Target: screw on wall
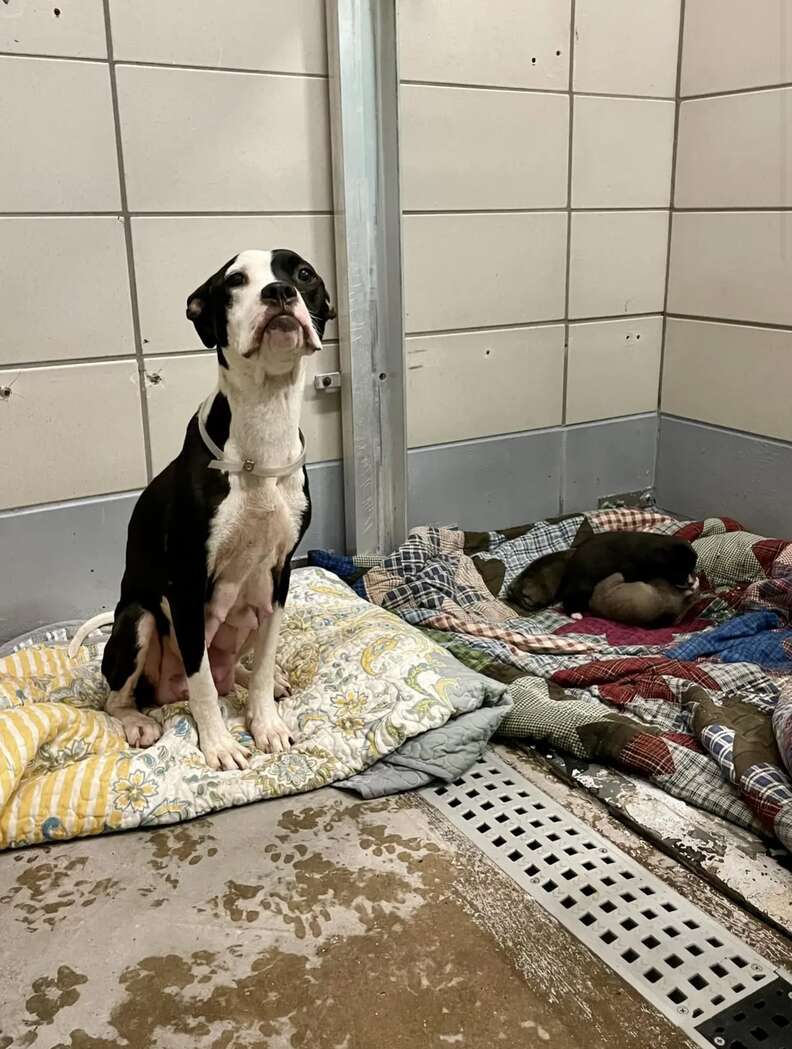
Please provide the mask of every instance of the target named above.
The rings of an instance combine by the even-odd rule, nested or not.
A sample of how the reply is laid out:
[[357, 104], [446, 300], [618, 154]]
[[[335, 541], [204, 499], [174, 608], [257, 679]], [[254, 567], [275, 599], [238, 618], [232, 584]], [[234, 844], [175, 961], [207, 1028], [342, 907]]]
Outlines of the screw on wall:
[[21, 374], [19, 372], [12, 381], [0, 385], [0, 400], [7, 401], [11, 398], [13, 388], [19, 379]]
[[153, 385], [157, 385], [163, 383], [163, 378], [161, 374], [157, 372], [146, 372], [145, 374], [148, 382]]

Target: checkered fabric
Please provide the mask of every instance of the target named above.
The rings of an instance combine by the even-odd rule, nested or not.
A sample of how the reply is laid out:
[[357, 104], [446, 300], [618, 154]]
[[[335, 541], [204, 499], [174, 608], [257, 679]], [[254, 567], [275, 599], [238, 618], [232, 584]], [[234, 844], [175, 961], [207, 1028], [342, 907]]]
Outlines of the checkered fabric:
[[[645, 777], [669, 793], [746, 828], [775, 837], [792, 849], [792, 787], [783, 762], [792, 769], [792, 663], [778, 642], [785, 643], [792, 611], [792, 543], [755, 536], [727, 517], [685, 523], [648, 510], [608, 509], [501, 532], [470, 533], [433, 527], [416, 530], [398, 550], [366, 567], [352, 559], [337, 559], [339, 573], [364, 590], [367, 598], [424, 630], [467, 666], [508, 684], [514, 704], [500, 731], [573, 754], [578, 760], [610, 764]], [[515, 576], [539, 556], [567, 548], [591, 532], [631, 529], [679, 535], [695, 543], [703, 592], [687, 621], [667, 631], [632, 631], [589, 617], [573, 622], [556, 608], [519, 616], [502, 599]]]
[[505, 567], [505, 573], [499, 596], [504, 596], [514, 580], [526, 566], [539, 558], [548, 554], [568, 549], [571, 545], [585, 519], [584, 515], [578, 515], [556, 523], [538, 522], [526, 534], [510, 540], [495, 532], [490, 550], [477, 555], [482, 561], [495, 560], [502, 562]]

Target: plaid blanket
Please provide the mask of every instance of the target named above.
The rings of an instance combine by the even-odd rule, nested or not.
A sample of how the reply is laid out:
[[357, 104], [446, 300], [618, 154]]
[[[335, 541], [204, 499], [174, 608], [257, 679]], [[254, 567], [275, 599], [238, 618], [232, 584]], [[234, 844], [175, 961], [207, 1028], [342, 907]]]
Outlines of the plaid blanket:
[[[789, 622], [792, 612], [792, 542], [755, 536], [727, 517], [686, 523], [649, 510], [612, 509], [543, 521], [508, 531], [479, 533], [437, 528], [417, 528], [400, 548], [388, 557], [355, 559], [313, 551], [310, 560], [339, 574], [362, 596], [426, 631], [465, 665], [509, 685], [514, 706], [501, 726], [501, 734], [535, 740], [584, 760], [610, 764], [646, 777], [670, 794], [792, 848], [792, 787], [786, 769], [792, 769], [792, 664]], [[699, 552], [700, 597], [679, 625], [658, 630], [629, 627], [590, 617], [573, 622], [556, 607], [525, 615], [506, 601], [511, 582], [525, 566], [546, 553], [566, 549], [593, 533], [619, 529], [649, 531], [688, 538]]]

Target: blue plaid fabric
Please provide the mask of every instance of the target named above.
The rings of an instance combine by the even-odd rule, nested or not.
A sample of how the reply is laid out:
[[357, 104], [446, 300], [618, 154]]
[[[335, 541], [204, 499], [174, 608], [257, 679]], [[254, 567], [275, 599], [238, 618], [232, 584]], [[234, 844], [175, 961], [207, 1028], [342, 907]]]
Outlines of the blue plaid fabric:
[[692, 661], [701, 657], [716, 658], [727, 663], [754, 663], [771, 668], [789, 668], [792, 664], [792, 657], [785, 642], [792, 642], [792, 630], [782, 627], [782, 621], [778, 613], [767, 611], [747, 613], [736, 617], [711, 630], [696, 634], [667, 650], [667, 654], [673, 658], [685, 661]]

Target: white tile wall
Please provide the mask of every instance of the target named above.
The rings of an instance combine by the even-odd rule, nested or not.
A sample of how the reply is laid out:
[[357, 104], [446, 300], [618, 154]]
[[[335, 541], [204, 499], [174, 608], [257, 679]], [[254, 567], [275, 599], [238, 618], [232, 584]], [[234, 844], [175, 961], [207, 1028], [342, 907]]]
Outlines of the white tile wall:
[[571, 424], [653, 411], [657, 408], [663, 325], [661, 316], [570, 324], [567, 386], [566, 421]]
[[559, 212], [503, 214], [405, 215], [403, 253], [406, 326], [408, 332], [519, 324], [563, 318], [566, 241], [566, 214]]
[[408, 422], [409, 446], [415, 447], [558, 425], [562, 419], [564, 325], [554, 325], [519, 329], [480, 331], [414, 337], [407, 339]]
[[566, 206], [567, 172], [569, 102], [568, 95], [422, 85], [402, 85], [400, 103], [400, 147], [402, 154], [402, 206], [407, 210], [554, 208]]
[[709, 320], [668, 319], [661, 410], [692, 419], [789, 441], [792, 435], [787, 392], [792, 384], [792, 330], [768, 330], [757, 324], [792, 329], [792, 212], [779, 210], [792, 206], [791, 88], [774, 86], [792, 80], [792, 13], [786, 0], [698, 0], [686, 3], [681, 84], [682, 95], [720, 95], [681, 101], [674, 206], [696, 210], [675, 212], [673, 219], [667, 310]]
[[4, 479], [0, 496], [0, 508], [134, 489], [145, 484], [146, 476], [137, 367], [135, 361], [119, 361], [25, 369], [0, 373], [0, 385], [11, 385], [11, 396], [0, 402], [0, 418], [3, 436], [0, 446], [0, 474]]
[[669, 206], [675, 115], [674, 102], [617, 98], [580, 96], [575, 100], [572, 177], [572, 206], [577, 208], [628, 207], [640, 208]]
[[[324, 79], [121, 65], [117, 71], [119, 103], [129, 206], [132, 211], [319, 211], [332, 209], [327, 86]], [[168, 173], [164, 178], [153, 177], [155, 172]]]
[[[187, 294], [233, 255], [247, 247], [294, 247], [317, 265], [335, 295], [324, 0], [296, 0], [288, 5], [239, 0], [230, 8], [203, 0], [108, 0], [110, 23], [106, 28], [104, 0], [13, 0], [0, 6], [0, 100], [0, 141], [0, 311], [4, 318], [0, 362], [13, 393], [0, 401], [4, 453], [15, 466], [4, 473], [2, 506], [13, 507], [135, 488], [146, 482], [146, 448], [157, 467], [176, 451], [199, 389], [214, 382], [214, 354], [178, 356], [201, 346], [183, 313]], [[340, 456], [339, 397], [320, 397], [308, 382], [304, 425], [312, 462]], [[163, 382], [141, 384], [142, 354], [163, 367]], [[338, 350], [331, 345], [310, 366], [335, 371]], [[120, 128], [116, 126], [110, 77], [117, 79]], [[109, 27], [115, 66], [107, 64]], [[119, 176], [119, 138], [123, 151], [123, 188]]]
[[121, 206], [109, 76], [106, 64], [33, 58], [0, 57], [0, 99], [7, 100], [0, 108], [0, 137], [4, 158], [0, 166], [0, 212], [49, 211], [92, 211], [115, 210]]
[[[467, 0], [400, 0], [401, 152], [405, 310], [408, 338], [408, 411], [411, 446], [439, 444], [529, 429], [651, 412], [657, 407], [668, 242], [681, 0], [576, 0], [571, 82], [567, 63], [569, 4], [501, 0], [494, 6]], [[559, 383], [558, 365], [567, 354], [567, 402]], [[569, 349], [558, 352], [556, 338], [563, 329]], [[568, 323], [586, 318], [604, 318], [594, 323]]]
[[792, 82], [792, 21], [787, 0], [693, 0], [686, 5], [681, 81], [681, 95], [701, 94]]
[[612, 211], [608, 212], [579, 212], [572, 215], [569, 315], [574, 318], [625, 315], [636, 313], [662, 311], [664, 304], [668, 219], [667, 211]]
[[680, 207], [780, 207], [792, 205], [792, 87], [729, 95], [682, 102], [680, 109], [677, 174], [675, 188], [675, 206]]
[[0, 364], [94, 357], [134, 355], [135, 351], [123, 220], [118, 216], [0, 217], [0, 315], [3, 319], [0, 346]]
[[674, 214], [671, 245], [668, 310], [673, 313], [792, 326], [792, 213], [788, 212], [682, 212]]
[[[217, 360], [213, 351], [195, 354], [148, 357], [146, 363], [146, 391], [151, 439], [153, 470], [158, 473], [176, 456], [182, 445], [187, 424], [199, 405], [217, 384]], [[330, 344], [306, 360], [305, 404], [301, 424], [306, 443], [307, 461], [311, 463], [341, 458], [340, 395], [316, 392], [312, 379], [317, 372], [338, 370], [338, 344]]]
[[497, 7], [475, 0], [398, 0], [399, 56], [401, 77], [406, 80], [558, 90], [566, 90], [569, 72], [570, 0], [497, 0]]
[[792, 416], [789, 393], [790, 362], [792, 358], [792, 332], [771, 330], [742, 325], [668, 319], [663, 378], [663, 410], [669, 413], [718, 425], [752, 432], [792, 442]]
[[575, 0], [575, 40], [574, 91], [649, 96], [673, 97], [675, 92], [679, 35], [680, 0]]
[[115, 59], [125, 61], [261, 70], [273, 72], [327, 73], [324, 0], [291, 0], [287, 3], [263, 2], [259, 0], [233, 0], [232, 7], [208, 0], [109, 0]]
[[[143, 353], [159, 354], [202, 347], [192, 324], [185, 317], [185, 306], [188, 295], [224, 263], [240, 251], [251, 248], [290, 247], [308, 259], [327, 282], [333, 303], [335, 292], [335, 271], [332, 216], [303, 215], [273, 216], [186, 216], [135, 217], [132, 226]], [[335, 324], [330, 323], [325, 338], [334, 338]]]
[[105, 58], [107, 53], [105, 25], [102, 0], [27, 0], [23, 4], [7, 0], [0, 7], [0, 52], [93, 58]]

